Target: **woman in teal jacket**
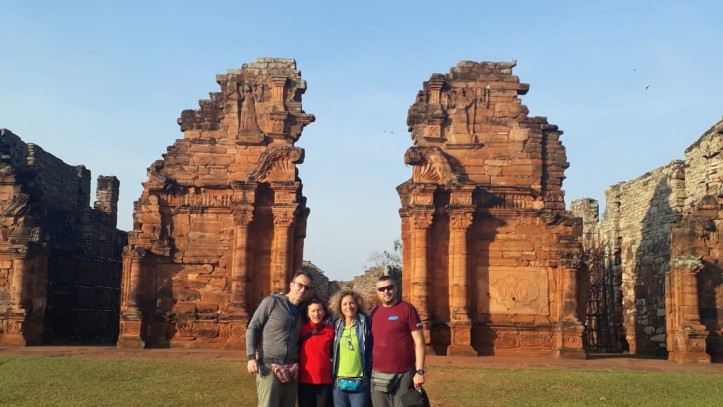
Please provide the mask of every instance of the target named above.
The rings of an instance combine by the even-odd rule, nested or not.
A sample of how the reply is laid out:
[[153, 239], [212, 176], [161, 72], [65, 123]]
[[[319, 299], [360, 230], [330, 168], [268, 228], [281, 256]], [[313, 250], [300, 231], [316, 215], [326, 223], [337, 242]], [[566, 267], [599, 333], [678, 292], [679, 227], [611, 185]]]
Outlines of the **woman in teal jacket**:
[[335, 407], [364, 407], [369, 405], [372, 342], [371, 331], [371, 321], [365, 310], [362, 297], [356, 292], [349, 290], [342, 290], [334, 295], [330, 301], [330, 309], [336, 316], [334, 327], [335, 332], [332, 353], [333, 383], [333, 397]]

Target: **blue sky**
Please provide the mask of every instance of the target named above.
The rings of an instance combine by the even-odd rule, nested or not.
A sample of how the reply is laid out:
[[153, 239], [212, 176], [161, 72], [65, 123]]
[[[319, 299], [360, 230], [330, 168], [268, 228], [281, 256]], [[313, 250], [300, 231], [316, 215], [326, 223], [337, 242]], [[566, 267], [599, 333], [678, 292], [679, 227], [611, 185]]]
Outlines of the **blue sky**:
[[298, 168], [311, 211], [304, 257], [321, 267], [331, 279], [347, 279], [360, 274], [371, 251], [391, 249], [393, 240], [400, 236], [399, 200], [394, 187], [411, 177], [411, 169], [403, 164], [403, 152], [412, 144], [406, 126], [406, 113], [422, 83], [433, 73], [445, 73], [460, 60], [519, 62], [513, 72], [531, 89], [522, 99], [532, 116], [543, 116], [561, 128], [570, 164], [563, 186], [567, 202], [586, 196], [604, 202], [604, 189], [618, 182], [632, 179], [682, 156], [685, 149], [721, 118], [723, 43], [723, 3], [712, 1], [501, 2], [481, 1], [229, 1], [0, 1], [2, 32], [0, 39], [0, 128], [7, 128], [72, 165], [82, 164], [91, 170], [93, 180], [99, 175], [115, 175], [120, 179], [119, 228], [129, 230], [132, 224], [132, 204], [140, 195], [148, 166], [182, 135], [176, 122], [182, 110], [197, 108], [197, 102], [219, 89], [214, 76], [260, 57], [294, 58], [309, 86], [303, 100], [304, 111], [316, 115], [317, 121], [306, 127], [297, 145], [306, 149], [305, 162]]

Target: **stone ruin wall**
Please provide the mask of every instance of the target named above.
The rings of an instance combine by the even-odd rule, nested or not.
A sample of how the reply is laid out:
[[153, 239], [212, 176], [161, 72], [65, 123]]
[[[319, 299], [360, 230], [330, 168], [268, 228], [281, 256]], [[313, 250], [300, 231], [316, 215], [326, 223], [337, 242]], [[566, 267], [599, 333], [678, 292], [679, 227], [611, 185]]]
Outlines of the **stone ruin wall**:
[[296, 165], [303, 163], [304, 151], [294, 145], [304, 127], [315, 119], [301, 109], [301, 96], [307, 88], [294, 61], [288, 59], [260, 58], [254, 62], [215, 77], [222, 91], [209, 94], [211, 99], [199, 101], [200, 109], [183, 111], [178, 121], [185, 138], [176, 141], [163, 156], [148, 169], [149, 178], [134, 209], [134, 227], [124, 254], [120, 347], [165, 346], [243, 348], [246, 323], [263, 297], [273, 292], [286, 290], [293, 271], [301, 268], [308, 211]]
[[434, 74], [423, 86], [409, 112], [408, 118], [413, 144], [405, 154], [405, 163], [412, 166], [412, 178], [400, 185], [404, 269], [403, 288], [406, 298], [416, 306], [425, 324], [425, 341], [436, 354], [458, 355], [497, 354], [533, 354], [584, 357], [580, 300], [577, 286], [582, 277], [578, 269], [581, 253], [578, 237], [582, 230], [580, 223], [564, 210], [564, 193], [561, 187], [567, 162], [564, 148], [558, 139], [562, 131], [542, 117], [529, 117], [518, 96], [526, 93], [530, 87], [511, 74], [515, 63], [476, 62], [462, 61], [447, 74]]
[[[723, 362], [723, 155], [723, 119], [713, 126], [685, 151], [686, 171], [686, 206], [681, 220], [674, 225], [671, 244], [672, 258], [671, 273], [667, 276], [666, 285], [670, 292], [667, 305], [668, 317], [667, 323], [669, 359], [681, 362]], [[692, 291], [698, 295], [691, 296]]]
[[705, 196], [720, 194], [723, 190], [723, 159], [721, 155], [723, 151], [723, 139], [720, 135], [723, 128], [723, 120], [715, 125], [705, 133], [694, 143], [685, 150], [685, 160], [686, 164], [685, 173], [686, 198], [685, 205], [688, 209], [694, 206]]
[[[683, 244], [684, 237], [693, 226], [687, 219], [694, 217], [700, 203], [721, 195], [721, 179], [723, 160], [720, 156], [723, 122], [719, 122], [685, 151], [685, 160], [677, 160], [633, 180], [617, 184], [607, 189], [605, 214], [602, 220], [597, 219], [597, 202], [589, 199], [578, 200], [572, 203], [572, 213], [583, 218], [585, 250], [600, 250], [615, 283], [616, 299], [615, 315], [610, 320], [619, 322], [621, 335], [618, 339], [617, 349], [640, 354], [665, 354], [671, 350], [667, 333], [670, 329], [670, 310], [682, 305], [683, 298], [671, 292], [670, 282], [666, 282], [675, 271], [671, 264], [680, 264], [680, 258], [698, 252], [705, 253], [709, 266], [698, 277], [700, 285], [715, 286], [708, 292], [717, 292], [718, 297], [706, 300], [714, 322], [723, 316], [723, 304], [723, 287], [711, 282], [719, 278], [720, 256], [713, 248], [709, 238]], [[720, 323], [707, 324], [720, 336]], [[711, 223], [721, 222], [717, 212], [713, 211]], [[685, 230], [674, 233], [675, 228]]]
[[119, 182], [115, 177], [99, 176], [95, 207], [89, 208], [90, 172], [84, 166], [70, 166], [34, 144], [27, 144], [9, 130], [1, 129], [0, 134], [0, 266], [0, 342], [20, 345], [62, 342], [97, 341], [113, 342], [116, 338], [119, 309], [120, 251], [126, 241], [126, 234], [115, 228]]
[[[634, 180], [617, 184], [606, 190], [606, 206], [604, 218], [596, 228], [598, 249], [603, 251], [608, 261], [606, 266], [611, 268], [615, 285], [616, 310], [622, 314], [613, 319], [620, 325], [615, 331], [621, 333], [621, 337], [615, 338], [615, 348], [633, 353], [659, 354], [665, 347], [665, 296], [664, 285], [665, 273], [669, 270], [671, 225], [679, 219], [685, 197], [684, 172], [684, 162], [674, 161], [668, 165], [654, 170]], [[592, 226], [585, 221], [586, 226]]]

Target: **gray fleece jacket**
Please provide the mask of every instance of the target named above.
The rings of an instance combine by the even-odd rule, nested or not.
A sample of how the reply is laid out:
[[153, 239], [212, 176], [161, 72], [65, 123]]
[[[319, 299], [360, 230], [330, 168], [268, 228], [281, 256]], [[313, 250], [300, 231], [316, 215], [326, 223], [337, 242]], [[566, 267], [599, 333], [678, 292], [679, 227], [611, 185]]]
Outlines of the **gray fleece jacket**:
[[258, 350], [258, 363], [268, 363], [289, 364], [298, 362], [299, 356], [299, 337], [302, 324], [300, 308], [293, 315], [290, 309], [285, 294], [279, 293], [264, 297], [249, 323], [246, 333], [246, 348], [248, 360], [254, 359]]

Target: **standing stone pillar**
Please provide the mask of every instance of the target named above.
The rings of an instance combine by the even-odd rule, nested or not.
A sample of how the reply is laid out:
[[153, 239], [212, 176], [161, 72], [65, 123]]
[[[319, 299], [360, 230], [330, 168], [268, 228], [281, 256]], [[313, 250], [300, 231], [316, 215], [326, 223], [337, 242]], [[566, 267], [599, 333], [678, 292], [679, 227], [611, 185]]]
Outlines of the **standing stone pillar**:
[[225, 345], [226, 349], [237, 349], [245, 347], [245, 333], [249, 318], [249, 313], [246, 293], [249, 281], [248, 270], [249, 253], [248, 249], [249, 233], [249, 226], [253, 219], [253, 207], [249, 205], [235, 208], [233, 214], [234, 224], [234, 237], [232, 251], [232, 262], [229, 293], [229, 303], [226, 314], [224, 317], [228, 324], [229, 334]]
[[10, 297], [10, 311], [17, 313], [25, 313], [25, 309], [23, 306], [23, 296], [25, 281], [28, 277], [26, 267], [26, 256], [24, 252], [15, 255], [13, 259], [12, 277]]
[[[413, 269], [412, 253], [411, 230], [411, 218], [407, 209], [401, 209], [400, 213], [402, 228], [401, 236], [402, 246], [402, 262], [403, 260], [402, 270], [407, 270], [410, 274]], [[401, 296], [404, 298], [409, 299], [411, 291], [411, 278], [402, 278], [401, 285]]]
[[124, 253], [122, 290], [121, 295], [121, 304], [120, 327], [119, 337], [117, 343], [117, 347], [122, 348], [144, 348], [144, 343], [141, 337], [142, 315], [140, 308], [140, 297], [142, 292], [141, 275], [141, 265], [143, 258], [147, 252], [145, 249], [135, 248], [128, 252]]
[[671, 259], [670, 270], [665, 275], [666, 293], [666, 314], [667, 346], [669, 353], [669, 360], [681, 363], [710, 363], [711, 359], [706, 349], [706, 342], [709, 332], [700, 320], [699, 313], [697, 275], [704, 267], [700, 256], [675, 256]]
[[272, 246], [271, 281], [271, 288], [272, 292], [286, 291], [286, 285], [291, 275], [290, 242], [290, 231], [295, 218], [296, 205], [274, 205], [272, 208], [274, 227], [274, 234]]
[[559, 310], [559, 321], [555, 328], [555, 356], [560, 357], [585, 359], [587, 357], [582, 340], [584, 327], [577, 317], [578, 300], [577, 293], [578, 288], [577, 279], [577, 273], [580, 267], [580, 259], [574, 256], [578, 253], [571, 248], [561, 246], [565, 254], [558, 264], [558, 273], [560, 284], [558, 290], [558, 294], [561, 299]]
[[450, 223], [449, 252], [449, 294], [451, 342], [447, 350], [447, 355], [468, 356], [477, 356], [477, 353], [471, 345], [471, 322], [469, 312], [468, 232], [473, 220], [473, 209], [449, 209]]
[[249, 226], [253, 219], [253, 207], [247, 207], [239, 208], [234, 211], [234, 221], [236, 225], [234, 228], [233, 260], [231, 274], [229, 313], [237, 317], [248, 318], [248, 312], [246, 296], [246, 289], [248, 282], [248, 250]]
[[[412, 255], [412, 277], [410, 287], [411, 292], [410, 299], [417, 309], [422, 321], [425, 322], [430, 320], [429, 305], [429, 284], [428, 255], [428, 240], [429, 230], [433, 220], [433, 209], [416, 209], [410, 212], [411, 217], [412, 233], [411, 237], [413, 250]], [[425, 329], [425, 338], [428, 333]]]
[[304, 208], [301, 212], [297, 219], [295, 239], [293, 247], [294, 253], [292, 268], [292, 273], [302, 269], [303, 265], [303, 255], [304, 243], [307, 231], [307, 220], [310, 213], [309, 208]]
[[23, 335], [25, 319], [27, 315], [27, 311], [23, 305], [23, 297], [24, 292], [23, 288], [26, 277], [27, 268], [26, 265], [26, 254], [24, 250], [18, 253], [13, 256], [12, 277], [10, 284], [10, 301], [8, 309], [4, 316], [6, 317], [4, 324], [0, 324], [0, 343], [17, 346], [26, 346], [27, 344]]

